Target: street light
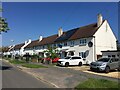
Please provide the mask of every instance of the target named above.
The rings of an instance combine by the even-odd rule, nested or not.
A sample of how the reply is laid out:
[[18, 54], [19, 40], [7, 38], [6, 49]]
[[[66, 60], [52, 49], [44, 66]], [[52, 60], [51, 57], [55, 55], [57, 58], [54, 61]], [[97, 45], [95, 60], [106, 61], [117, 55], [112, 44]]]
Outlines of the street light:
[[12, 46], [12, 48], [13, 54], [12, 52], [12, 56], [13, 58], [14, 48], [14, 42], [13, 44], [14, 40], [11, 40], [13, 48]]

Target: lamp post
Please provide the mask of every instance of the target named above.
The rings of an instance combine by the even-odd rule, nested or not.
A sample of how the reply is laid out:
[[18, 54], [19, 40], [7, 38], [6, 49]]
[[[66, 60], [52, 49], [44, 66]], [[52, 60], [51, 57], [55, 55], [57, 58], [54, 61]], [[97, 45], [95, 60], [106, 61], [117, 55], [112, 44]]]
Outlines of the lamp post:
[[13, 44], [14, 40], [11, 40], [12, 44], [12, 57], [14, 57], [14, 42]]

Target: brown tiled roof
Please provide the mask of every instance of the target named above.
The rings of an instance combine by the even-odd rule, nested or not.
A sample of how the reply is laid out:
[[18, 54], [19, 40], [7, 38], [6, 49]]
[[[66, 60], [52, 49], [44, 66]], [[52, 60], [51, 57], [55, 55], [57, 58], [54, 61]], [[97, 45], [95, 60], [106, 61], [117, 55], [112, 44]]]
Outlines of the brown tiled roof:
[[55, 43], [54, 42], [58, 36], [57, 34], [55, 35], [50, 36], [43, 38], [39, 43], [39, 40], [35, 40], [30, 43], [26, 48], [30, 48], [35, 46], [39, 46], [49, 44]]
[[35, 40], [33, 41], [24, 48], [30, 48], [35, 46], [38, 45], [39, 41], [40, 40]]
[[50, 44], [54, 43], [54, 42], [58, 36], [57, 34], [55, 35], [53, 35], [42, 39], [42, 41], [37, 45], [41, 45]]
[[55, 42], [59, 42], [67, 40], [75, 33], [78, 28], [74, 28], [76, 29], [69, 30], [65, 32], [63, 32], [63, 34], [55, 40]]
[[[76, 31], [68, 40], [72, 40], [76, 39], [85, 38], [93, 36], [98, 29], [100, 27], [97, 27], [97, 23], [93, 23], [95, 24], [92, 24], [78, 28]], [[103, 22], [104, 22], [104, 21], [103, 20]]]
[[14, 50], [20, 49], [24, 44], [24, 43], [20, 44], [15, 45]]
[[52, 44], [52, 43], [66, 40], [72, 40], [81, 38], [85, 38], [93, 36], [98, 29], [97, 24], [98, 23], [93, 23], [95, 24], [92, 24], [85, 26], [77, 28], [64, 32], [63, 35], [62, 34], [59, 38], [57, 34], [55, 35], [50, 36], [43, 38], [39, 43], [39, 40], [35, 40], [30, 43], [26, 48], [30, 48], [31, 47], [44, 45], [48, 44]]

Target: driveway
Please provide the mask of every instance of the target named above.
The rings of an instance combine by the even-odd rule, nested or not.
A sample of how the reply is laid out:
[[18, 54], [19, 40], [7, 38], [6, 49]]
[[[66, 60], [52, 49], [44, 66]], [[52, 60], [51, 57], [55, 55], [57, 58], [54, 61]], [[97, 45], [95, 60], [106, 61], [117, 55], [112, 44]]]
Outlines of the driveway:
[[90, 66], [80, 66], [82, 67], [78, 66], [72, 66], [70, 67], [66, 67], [68, 68], [79, 71], [83, 71], [84, 72], [93, 74], [98, 75], [110, 77], [116, 78], [120, 78], [120, 72], [116, 70], [110, 71], [109, 73], [99, 72], [101, 73], [91, 71], [89, 67]]

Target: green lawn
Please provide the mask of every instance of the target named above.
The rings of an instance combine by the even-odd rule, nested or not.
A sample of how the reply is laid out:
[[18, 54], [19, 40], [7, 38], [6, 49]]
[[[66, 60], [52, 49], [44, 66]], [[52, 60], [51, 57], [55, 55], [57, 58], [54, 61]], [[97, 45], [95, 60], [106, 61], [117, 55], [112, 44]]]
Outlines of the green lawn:
[[24, 67], [31, 68], [48, 68], [45, 66], [33, 64], [31, 64], [27, 63], [29, 64], [25, 64], [21, 65]]
[[26, 62], [24, 61], [14, 60], [10, 60], [9, 62], [15, 64], [22, 64]]
[[116, 82], [103, 79], [95, 79], [91, 78], [86, 81], [82, 83], [81, 83], [74, 88], [77, 89], [77, 90], [81, 88], [118, 88], [118, 83]]

